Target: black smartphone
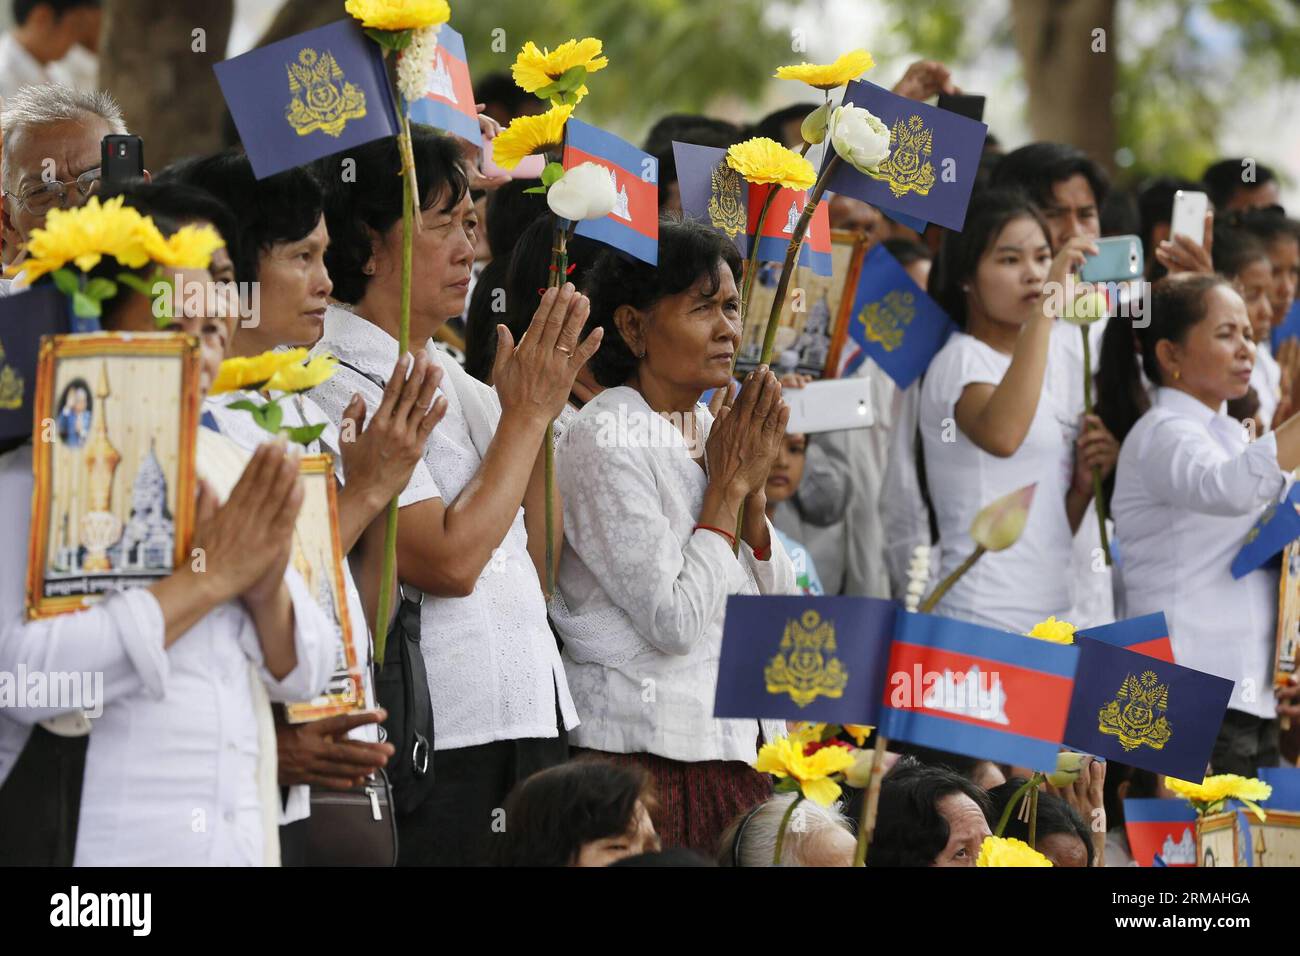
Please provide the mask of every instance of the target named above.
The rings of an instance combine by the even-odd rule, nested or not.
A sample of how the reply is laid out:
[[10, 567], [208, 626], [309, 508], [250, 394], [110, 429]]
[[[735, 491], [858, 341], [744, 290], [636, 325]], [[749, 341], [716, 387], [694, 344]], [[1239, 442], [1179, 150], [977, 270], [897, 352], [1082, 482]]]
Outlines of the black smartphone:
[[142, 141], [140, 136], [111, 134], [104, 137], [101, 143], [101, 181], [104, 186], [122, 185], [129, 181], [143, 179], [144, 170]]
[[944, 109], [970, 118], [977, 121], [982, 121], [985, 103], [985, 96], [976, 94], [945, 94], [941, 93], [938, 98], [937, 105], [940, 109]]

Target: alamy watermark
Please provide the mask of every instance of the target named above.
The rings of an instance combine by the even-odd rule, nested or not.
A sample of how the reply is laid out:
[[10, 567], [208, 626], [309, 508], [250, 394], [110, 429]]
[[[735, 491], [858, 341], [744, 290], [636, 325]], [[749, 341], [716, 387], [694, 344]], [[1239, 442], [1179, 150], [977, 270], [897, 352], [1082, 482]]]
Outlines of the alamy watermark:
[[101, 716], [103, 711], [103, 672], [29, 671], [21, 662], [15, 671], [0, 671], [0, 710], [15, 708], [49, 709], [63, 711], [80, 710], [93, 719]]

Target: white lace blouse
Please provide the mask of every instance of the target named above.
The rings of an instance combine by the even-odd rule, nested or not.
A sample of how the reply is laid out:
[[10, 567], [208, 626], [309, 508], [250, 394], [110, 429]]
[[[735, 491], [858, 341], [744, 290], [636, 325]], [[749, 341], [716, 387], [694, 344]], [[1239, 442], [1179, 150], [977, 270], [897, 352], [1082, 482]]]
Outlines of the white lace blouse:
[[[564, 642], [564, 663], [581, 724], [570, 736], [574, 745], [618, 753], [652, 753], [679, 761], [754, 760], [760, 732], [767, 740], [784, 734], [782, 722], [712, 718], [726, 602], [729, 594], [797, 594], [793, 566], [774, 533], [770, 560], [759, 562], [742, 542], [738, 558], [723, 537], [711, 531], [695, 530], [708, 480], [679, 432], [654, 412], [635, 389], [616, 386], [591, 400], [566, 427], [557, 456], [557, 478], [564, 504], [565, 547], [550, 612]], [[695, 408], [703, 441], [713, 421], [706, 406]]]

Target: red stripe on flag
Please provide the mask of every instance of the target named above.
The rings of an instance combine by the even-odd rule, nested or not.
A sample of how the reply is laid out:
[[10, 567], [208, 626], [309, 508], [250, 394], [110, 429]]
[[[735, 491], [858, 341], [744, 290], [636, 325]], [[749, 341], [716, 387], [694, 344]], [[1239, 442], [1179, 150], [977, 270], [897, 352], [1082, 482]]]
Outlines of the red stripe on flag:
[[828, 207], [828, 200], [823, 199], [818, 205], [814, 212], [808, 233], [808, 241], [812, 250], [819, 252], [831, 253], [831, 242]]
[[1169, 663], [1176, 663], [1173, 654], [1171, 641], [1169, 637], [1162, 637], [1151, 640], [1140, 642], [1128, 646], [1124, 649], [1162, 660]]
[[656, 185], [645, 181], [641, 178], [640, 171], [634, 172], [626, 169], [605, 158], [568, 145], [565, 149], [563, 165], [568, 169], [585, 162], [593, 162], [614, 171], [616, 178], [616, 192], [626, 188], [628, 196], [628, 210], [631, 217], [631, 223], [612, 212], [606, 217], [647, 237], [658, 240], [658, 191]]
[[[1068, 678], [1020, 667], [996, 660], [984, 659], [941, 649], [894, 641], [884, 703], [898, 710], [913, 710], [939, 717], [1041, 740], [1059, 742], [1065, 728], [1073, 681]], [[997, 698], [1004, 709], [1007, 723], [925, 706], [923, 702], [925, 692], [948, 671], [964, 676], [973, 666], [979, 666], [981, 688], [990, 689], [1000, 685], [1003, 696]], [[934, 680], [927, 680], [928, 675], [935, 675]]]

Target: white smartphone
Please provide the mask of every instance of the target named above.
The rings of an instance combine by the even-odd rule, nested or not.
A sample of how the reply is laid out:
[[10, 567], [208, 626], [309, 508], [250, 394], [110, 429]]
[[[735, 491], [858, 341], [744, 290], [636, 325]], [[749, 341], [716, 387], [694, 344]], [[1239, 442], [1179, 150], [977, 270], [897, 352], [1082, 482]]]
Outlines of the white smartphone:
[[1171, 219], [1170, 238], [1183, 234], [1199, 245], [1204, 242], [1205, 217], [1208, 210], [1208, 196], [1205, 192], [1177, 190], [1175, 194]]
[[786, 431], [807, 434], [869, 427], [875, 423], [871, 399], [869, 377], [855, 377], [817, 381], [799, 389], [783, 389], [782, 396], [792, 410]]

